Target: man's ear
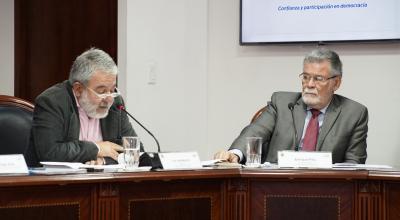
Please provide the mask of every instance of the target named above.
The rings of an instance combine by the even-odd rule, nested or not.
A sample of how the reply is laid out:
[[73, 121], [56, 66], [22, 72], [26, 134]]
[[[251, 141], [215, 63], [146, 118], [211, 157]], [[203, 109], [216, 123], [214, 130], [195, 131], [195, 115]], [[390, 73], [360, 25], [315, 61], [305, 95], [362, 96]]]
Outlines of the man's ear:
[[76, 97], [80, 97], [83, 91], [83, 89], [84, 89], [82, 84], [78, 82], [74, 82], [72, 86], [72, 90], [73, 90]]
[[339, 90], [339, 88], [341, 84], [342, 76], [338, 76], [334, 79], [335, 81], [334, 90], [335, 92], [338, 88]]

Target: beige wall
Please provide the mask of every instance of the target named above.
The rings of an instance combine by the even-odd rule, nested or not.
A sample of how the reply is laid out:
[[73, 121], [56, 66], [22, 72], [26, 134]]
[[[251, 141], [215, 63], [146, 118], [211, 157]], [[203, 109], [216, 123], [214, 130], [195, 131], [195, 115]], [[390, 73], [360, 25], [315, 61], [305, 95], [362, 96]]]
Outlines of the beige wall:
[[[297, 76], [301, 70], [303, 55], [316, 45], [266, 46], [240, 46], [238, 41], [239, 29], [239, 0], [220, 0], [216, 1], [182, 0], [164, 1], [160, 0], [140, 1], [127, 1], [127, 84], [128, 106], [133, 113], [154, 131], [159, 138], [164, 150], [198, 150], [202, 159], [209, 159], [216, 150], [228, 147], [241, 130], [249, 121], [253, 113], [268, 101], [272, 92], [280, 90], [300, 91], [300, 83]], [[400, 115], [396, 112], [400, 105], [400, 73], [400, 43], [391, 44], [352, 44], [327, 46], [340, 54], [344, 63], [344, 75], [342, 87], [337, 92], [362, 103], [368, 107], [370, 116], [368, 144], [368, 163], [400, 165], [398, 158], [400, 154]], [[154, 85], [147, 84], [149, 67], [154, 64], [158, 82]]]
[[[189, 150], [206, 152], [213, 151], [212, 147], [207, 149], [208, 144], [206, 131], [207, 127], [207, 58], [207, 1], [187, 0], [159, 1], [158, 0], [134, 1], [128, 0], [127, 5], [127, 27], [126, 31], [127, 41], [126, 49], [127, 53], [126, 75], [127, 101], [127, 108], [158, 137], [164, 151]], [[143, 139], [148, 150], [155, 150], [154, 143], [141, 129], [137, 129]], [[149, 82], [151, 77], [155, 78], [155, 82]], [[120, 35], [124, 31], [119, 30]]]

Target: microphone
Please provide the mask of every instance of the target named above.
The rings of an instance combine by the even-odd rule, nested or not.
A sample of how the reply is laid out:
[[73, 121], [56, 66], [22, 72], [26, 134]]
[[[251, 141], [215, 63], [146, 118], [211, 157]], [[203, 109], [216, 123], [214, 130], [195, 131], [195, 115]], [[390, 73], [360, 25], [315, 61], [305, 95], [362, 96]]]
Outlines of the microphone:
[[121, 111], [118, 107], [117, 109], [119, 110], [118, 113], [118, 137], [117, 135], [118, 144], [121, 144], [122, 146], [122, 120]]
[[297, 141], [298, 140], [298, 136], [296, 127], [294, 117], [293, 111], [295, 103], [294, 105], [294, 103], [290, 103], [289, 102], [288, 107], [291, 112], [292, 119], [292, 123], [294, 132], [294, 139], [293, 141], [294, 145], [294, 149], [295, 151], [299, 151], [299, 145]]
[[158, 155], [159, 152], [160, 154], [160, 145], [156, 137], [141, 123], [126, 110], [123, 104], [119, 103], [116, 106], [117, 109], [124, 112], [139, 125], [154, 139], [157, 145], [157, 153], [144, 152], [140, 157], [139, 160], [139, 166], [151, 166], [152, 168], [153, 169], [162, 168], [162, 165]]
[[158, 141], [154, 135], [142, 124], [128, 112], [126, 111], [125, 107], [121, 104], [117, 106], [118, 109], [123, 111], [132, 119], [146, 131], [155, 141], [157, 145], [157, 151], [160, 152], [160, 146]]

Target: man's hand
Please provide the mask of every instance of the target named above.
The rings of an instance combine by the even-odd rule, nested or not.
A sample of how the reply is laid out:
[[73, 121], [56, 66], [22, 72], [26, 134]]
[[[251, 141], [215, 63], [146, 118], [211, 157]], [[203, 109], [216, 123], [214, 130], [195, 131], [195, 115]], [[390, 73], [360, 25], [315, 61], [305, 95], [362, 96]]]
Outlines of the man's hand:
[[104, 142], [98, 142], [96, 143], [98, 147], [99, 146], [100, 149], [97, 156], [100, 157], [110, 157], [115, 160], [119, 159], [118, 158], [118, 151], [123, 151], [123, 147], [114, 143], [107, 141], [102, 141]]
[[94, 160], [88, 161], [84, 164], [91, 165], [104, 165], [105, 163], [105, 161], [103, 157], [97, 157], [97, 160]]
[[222, 150], [218, 152], [214, 155], [214, 159], [220, 159], [225, 160], [232, 163], [238, 163], [239, 161], [239, 157], [235, 154], [225, 150]]

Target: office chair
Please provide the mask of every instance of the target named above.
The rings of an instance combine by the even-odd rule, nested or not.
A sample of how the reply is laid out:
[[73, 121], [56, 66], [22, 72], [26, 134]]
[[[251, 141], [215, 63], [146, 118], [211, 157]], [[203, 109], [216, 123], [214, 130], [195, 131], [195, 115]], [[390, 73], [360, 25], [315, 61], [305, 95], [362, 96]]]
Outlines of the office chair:
[[251, 120], [251, 124], [252, 123], [266, 110], [267, 106], [264, 106], [264, 107], [258, 110], [254, 115]]
[[27, 148], [29, 144], [30, 133], [32, 122], [33, 113], [34, 105], [28, 101], [12, 96], [0, 95], [0, 154], [23, 154]]

